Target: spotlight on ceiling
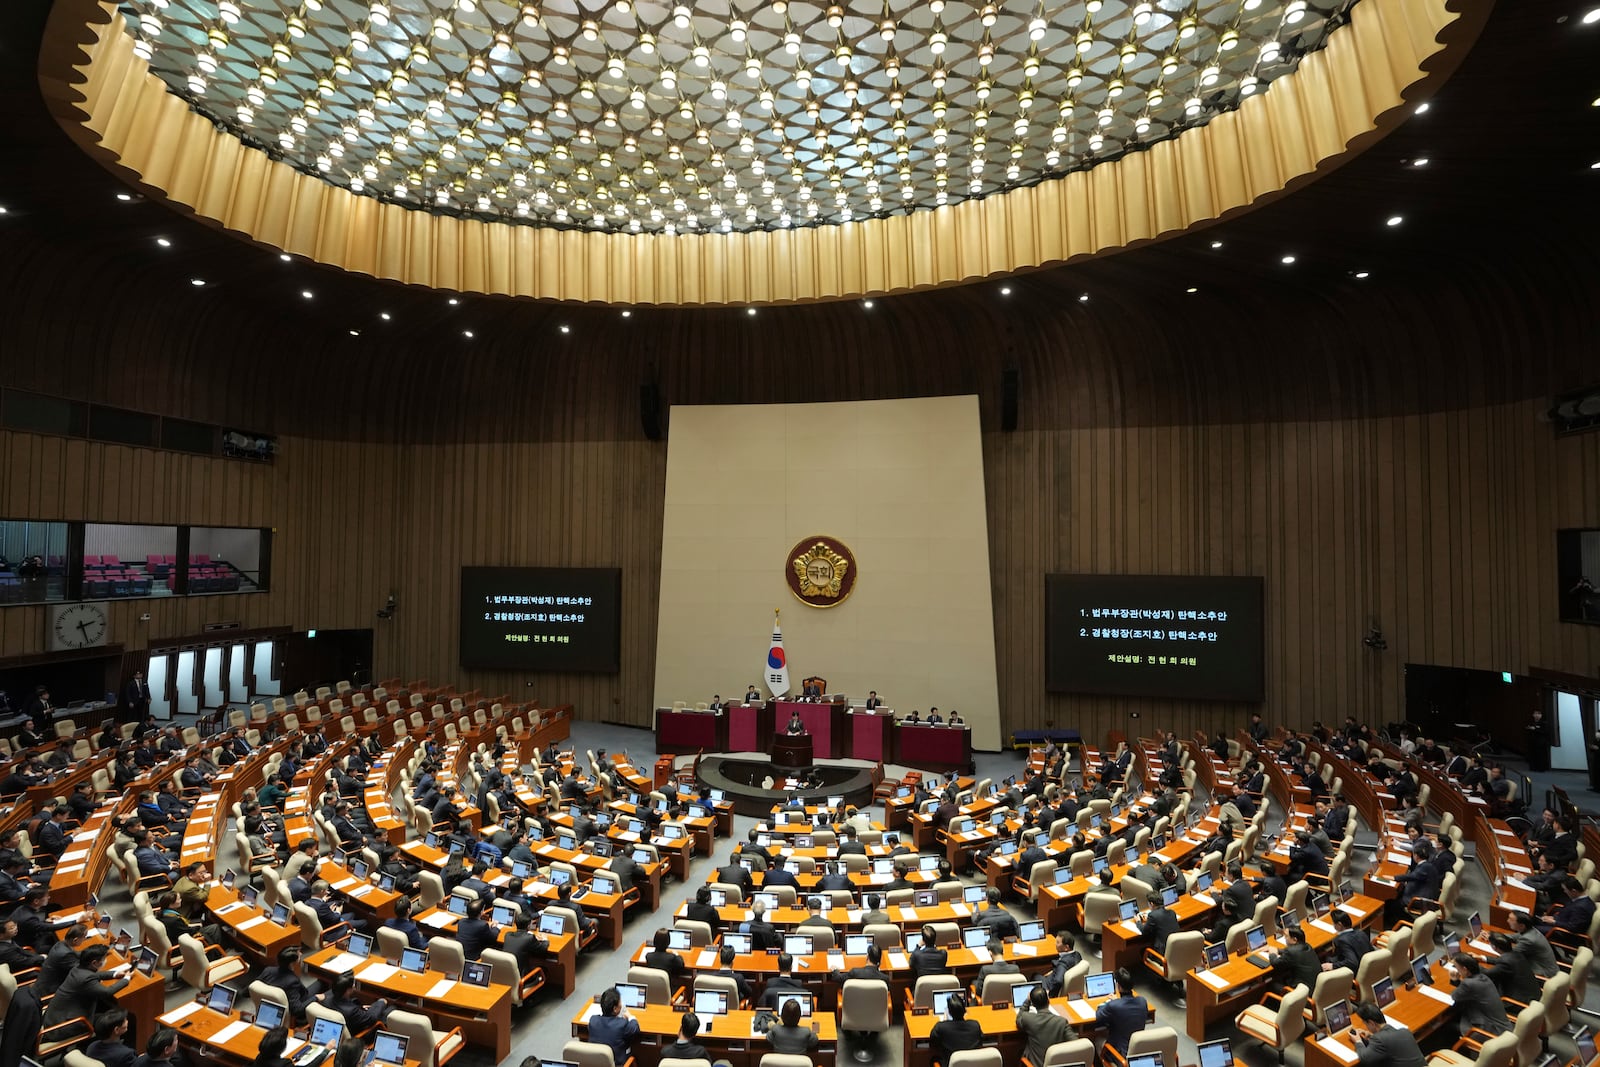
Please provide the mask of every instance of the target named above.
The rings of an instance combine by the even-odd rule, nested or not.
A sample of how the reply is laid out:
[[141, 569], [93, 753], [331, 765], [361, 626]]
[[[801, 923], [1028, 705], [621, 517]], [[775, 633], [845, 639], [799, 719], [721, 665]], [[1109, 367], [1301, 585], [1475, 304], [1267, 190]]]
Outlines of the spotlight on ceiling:
[[120, 192], [116, 194], [116, 199], [122, 202], [129, 202], [134, 199], [131, 193], [124, 192]]
[[206, 284], [205, 280], [200, 278], [193, 278], [189, 281], [191, 285], [197, 287], [201, 287]]
[[1280, 262], [1284, 265], [1293, 265], [1297, 260], [1296, 256], [1292, 254], [1281, 256]]
[[1389, 227], [1396, 227], [1402, 224], [1404, 220], [1403, 216], [1397, 214], [1391, 216], [1386, 219], [1386, 225]]
[[155, 239], [159, 247], [166, 248], [171, 247], [171, 241], [164, 237], [159, 237]]

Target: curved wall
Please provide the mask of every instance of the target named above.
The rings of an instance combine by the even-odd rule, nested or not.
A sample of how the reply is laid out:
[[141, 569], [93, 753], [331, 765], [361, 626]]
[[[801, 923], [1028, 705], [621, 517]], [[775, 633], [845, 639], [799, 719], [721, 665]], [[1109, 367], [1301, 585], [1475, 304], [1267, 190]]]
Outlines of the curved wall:
[[[479, 345], [447, 344], [453, 330], [354, 340], [256, 309], [246, 291], [196, 301], [88, 246], [31, 247], [24, 241], [0, 278], [0, 359], [9, 385], [282, 432], [282, 459], [270, 467], [16, 434], [0, 435], [0, 514], [277, 527], [274, 593], [115, 607], [113, 638], [135, 646], [218, 619], [299, 627], [376, 626], [377, 669], [574, 703], [589, 717], [649, 723], [666, 447], [641, 436], [637, 385], [654, 374], [668, 403], [765, 403], [977, 392], [981, 405], [1002, 727], [1071, 723], [1098, 732], [1140, 710], [1143, 728], [1213, 729], [1242, 722], [1246, 708], [1044, 695], [1042, 573], [1058, 570], [1264, 574], [1267, 582], [1268, 718], [1295, 723], [1357, 712], [1388, 719], [1401, 710], [1405, 661], [1524, 671], [1531, 665], [1589, 674], [1600, 661], [1600, 630], [1556, 623], [1554, 529], [1600, 523], [1600, 434], [1558, 441], [1538, 418], [1551, 392], [1587, 383], [1597, 330], [1580, 299], [1592, 262], [1530, 256], [1518, 266], [1461, 261], [1452, 278], [1410, 276], [1382, 290], [1338, 286], [1321, 296], [1237, 279], [1224, 296], [1147, 304], [1108, 273], [1094, 302], [1078, 305], [1067, 277], [1014, 282], [1014, 304], [987, 289], [899, 298], [875, 306], [728, 312], [597, 313], [508, 302], [481, 307]], [[528, 679], [455, 668], [455, 566], [502, 562], [622, 566], [625, 604], [622, 674]], [[0, 610], [0, 645], [19, 653], [41, 646], [42, 610]], [[998, 432], [1000, 370], [1022, 369], [1020, 431]], [[1374, 619], [1390, 639], [1386, 654], [1367, 653], [1359, 639]], [[401, 603], [392, 624], [372, 619], [391, 588]], [[557, 320], [574, 323], [565, 340], [551, 341]]]

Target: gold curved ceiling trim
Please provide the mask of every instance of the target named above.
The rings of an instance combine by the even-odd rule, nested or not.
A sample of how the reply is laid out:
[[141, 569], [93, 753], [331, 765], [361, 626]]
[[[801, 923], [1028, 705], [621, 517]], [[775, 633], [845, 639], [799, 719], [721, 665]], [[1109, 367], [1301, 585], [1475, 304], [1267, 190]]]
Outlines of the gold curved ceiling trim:
[[91, 155], [200, 218], [262, 244], [373, 277], [435, 288], [544, 299], [626, 305], [729, 305], [841, 299], [953, 285], [1125, 249], [1248, 209], [1328, 172], [1400, 122], [1406, 97], [1420, 98], [1448, 73], [1474, 39], [1490, 0], [1365, 0], [1352, 10], [1352, 20], [1294, 72], [1206, 125], [1109, 163], [1025, 188], [936, 210], [833, 226], [725, 234], [607, 234], [506, 225], [427, 213], [357, 195], [269, 159], [190, 110], [136, 57], [115, 7], [92, 0], [57, 0], [41, 51], [40, 80], [46, 99], [71, 136]]

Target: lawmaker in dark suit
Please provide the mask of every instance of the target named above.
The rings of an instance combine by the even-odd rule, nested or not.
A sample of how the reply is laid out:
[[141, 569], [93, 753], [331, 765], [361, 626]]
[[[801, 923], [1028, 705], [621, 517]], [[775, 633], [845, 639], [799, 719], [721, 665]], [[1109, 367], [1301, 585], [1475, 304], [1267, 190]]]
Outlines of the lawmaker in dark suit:
[[667, 974], [671, 988], [676, 989], [683, 987], [686, 968], [683, 958], [670, 950], [670, 931], [665, 928], [658, 928], [653, 936], [652, 949], [644, 957], [643, 962], [645, 966], [661, 970]]
[[1382, 1065], [1386, 1067], [1425, 1067], [1425, 1059], [1412, 1033], [1388, 1026], [1381, 1010], [1370, 1002], [1361, 1002], [1354, 1010], [1368, 1032], [1359, 1039], [1356, 1050], [1360, 1064]]
[[713, 936], [719, 935], [721, 927], [721, 918], [716, 908], [712, 906], [709, 886], [701, 886], [696, 891], [695, 900], [686, 905], [685, 918], [696, 921], [706, 922], [710, 926]]
[[1323, 965], [1325, 969], [1350, 968], [1353, 972], [1358, 969], [1362, 958], [1373, 950], [1370, 938], [1364, 930], [1355, 928], [1349, 913], [1335, 907], [1330, 916], [1337, 931], [1330, 945], [1329, 960]]
[[1165, 955], [1167, 943], [1171, 935], [1179, 931], [1179, 923], [1175, 914], [1162, 904], [1162, 896], [1158, 893], [1153, 893], [1147, 898], [1151, 907], [1146, 917], [1140, 924], [1141, 934], [1151, 937], [1151, 946], [1160, 954]]
[[1273, 975], [1290, 991], [1300, 984], [1312, 989], [1321, 970], [1321, 962], [1315, 950], [1307, 944], [1304, 929], [1298, 926], [1287, 928], [1286, 934], [1288, 943], [1282, 952], [1270, 957]]
[[752, 918], [740, 924], [740, 932], [751, 934], [753, 951], [759, 952], [769, 948], [776, 948], [780, 946], [781, 940], [776, 928], [772, 923], [765, 920], [765, 905], [758, 900], [752, 904], [751, 910]]
[[1493, 981], [1483, 972], [1477, 959], [1465, 953], [1458, 953], [1454, 958], [1454, 963], [1461, 977], [1453, 996], [1462, 1036], [1467, 1036], [1475, 1029], [1490, 1034], [1499, 1034], [1511, 1029], [1512, 1024], [1498, 990]]
[[279, 951], [276, 965], [264, 969], [257, 979], [267, 985], [283, 990], [288, 1001], [290, 1017], [297, 1022], [304, 1022], [306, 1005], [313, 999], [310, 989], [306, 985], [300, 975], [302, 951], [297, 947], [288, 947]]
[[979, 1022], [965, 1018], [966, 1003], [958, 993], [947, 1000], [948, 1018], [935, 1024], [929, 1034], [932, 1051], [932, 1061], [936, 1067], [945, 1067], [953, 1053], [981, 1048], [984, 1030]]
[[803, 993], [808, 991], [806, 986], [794, 974], [794, 959], [789, 953], [781, 953], [778, 959], [779, 973], [767, 980], [758, 1007], [775, 1009], [781, 994], [788, 993]]
[[133, 1049], [123, 1042], [128, 1031], [130, 1019], [128, 1013], [121, 1009], [111, 1009], [92, 1019], [95, 1039], [85, 1050], [85, 1054], [91, 1059], [98, 1061], [108, 1067], [132, 1067], [137, 1057]]
[[720, 969], [711, 973], [719, 976], [732, 978], [735, 984], [739, 1000], [743, 1003], [749, 1003], [751, 992], [748, 980], [733, 968], [733, 963], [737, 955], [733, 945], [724, 943], [720, 948], [718, 958], [721, 965]]
[[922, 943], [909, 957], [912, 985], [914, 986], [917, 979], [926, 975], [941, 974], [947, 971], [948, 952], [935, 944], [935, 932], [932, 926], [925, 926], [922, 931]]
[[495, 927], [483, 919], [483, 904], [481, 900], [473, 900], [466, 903], [466, 915], [457, 923], [456, 939], [462, 946], [466, 960], [479, 960], [483, 948], [494, 948], [498, 942], [498, 933]]
[[125, 688], [125, 703], [132, 713], [135, 720], [142, 721], [149, 716], [151, 695], [142, 671], [136, 671], [132, 679]]
[[116, 1008], [116, 994], [128, 985], [124, 965], [112, 971], [100, 971], [110, 947], [102, 943], [93, 945], [80, 953], [78, 963], [65, 978], [44, 1013], [43, 1022], [48, 1027], [81, 1017], [94, 1018], [97, 1014]]
[[1126, 1057], [1127, 1047], [1132, 1034], [1141, 1030], [1148, 1024], [1149, 1006], [1147, 1001], [1134, 993], [1132, 973], [1126, 968], [1119, 968], [1116, 973], [1118, 996], [1102, 1004], [1096, 1011], [1095, 1020], [1096, 1026], [1106, 1029], [1105, 1043]]
[[1066, 1019], [1049, 1010], [1049, 995], [1041, 984], [1031, 991], [1028, 1004], [1018, 1010], [1016, 1016], [1016, 1029], [1026, 1037], [1025, 1053], [1029, 1062], [1036, 1065], [1044, 1063], [1048, 1048], [1073, 1039], [1076, 1033]]
[[532, 916], [527, 912], [519, 912], [515, 921], [515, 930], [507, 934], [501, 948], [516, 958], [521, 976], [526, 977], [541, 966], [541, 962], [548, 956], [548, 941], [531, 932]]
[[882, 950], [875, 942], [867, 946], [867, 963], [853, 968], [848, 971], [835, 970], [830, 972], [830, 980], [837, 984], [850, 980], [859, 980], [882, 981], [888, 984], [889, 978], [879, 967], [882, 957]]

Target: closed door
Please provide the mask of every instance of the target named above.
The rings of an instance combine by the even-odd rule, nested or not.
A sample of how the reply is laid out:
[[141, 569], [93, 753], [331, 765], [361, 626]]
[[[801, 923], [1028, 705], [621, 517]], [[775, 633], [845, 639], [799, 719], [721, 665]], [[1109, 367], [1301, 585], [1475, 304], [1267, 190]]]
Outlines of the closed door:
[[173, 701], [169, 693], [170, 683], [175, 665], [175, 655], [169, 654], [152, 654], [148, 661], [146, 679], [151, 698], [150, 705], [152, 714], [159, 720], [171, 719], [173, 712]]
[[250, 692], [247, 682], [248, 647], [243, 644], [238, 644], [229, 649], [228, 664], [228, 699], [234, 702], [243, 703], [248, 701]]
[[199, 707], [199, 679], [197, 675], [197, 657], [194, 651], [187, 650], [176, 653], [176, 672], [174, 682], [178, 714], [197, 715]]
[[223, 649], [219, 647], [212, 647], [204, 650], [203, 701], [205, 707], [215, 707], [223, 705], [226, 699], [223, 689]]

